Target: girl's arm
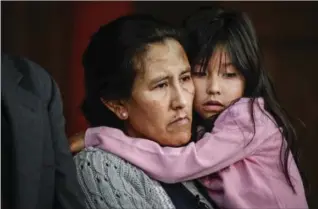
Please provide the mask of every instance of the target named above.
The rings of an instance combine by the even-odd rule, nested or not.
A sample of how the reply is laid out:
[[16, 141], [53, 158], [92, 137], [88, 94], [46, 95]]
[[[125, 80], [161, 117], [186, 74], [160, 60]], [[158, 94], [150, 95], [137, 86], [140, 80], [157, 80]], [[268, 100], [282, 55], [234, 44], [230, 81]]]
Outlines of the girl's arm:
[[192, 142], [186, 146], [177, 148], [167, 147], [162, 147], [155, 142], [149, 140], [132, 138], [127, 136], [120, 130], [106, 127], [102, 127], [94, 129], [89, 129], [86, 134], [86, 145], [97, 144], [100, 148], [113, 153], [121, 157], [138, 166], [152, 177], [161, 181], [168, 183], [180, 182], [201, 177], [218, 171], [252, 154], [261, 143], [265, 139], [271, 136], [279, 131], [272, 122], [261, 114], [254, 115], [255, 119], [255, 135], [253, 135], [254, 126], [251, 120], [250, 114], [247, 107], [248, 103], [241, 103], [233, 106], [222, 113], [216, 121], [214, 129], [211, 133], [206, 133], [201, 140], [196, 143]]

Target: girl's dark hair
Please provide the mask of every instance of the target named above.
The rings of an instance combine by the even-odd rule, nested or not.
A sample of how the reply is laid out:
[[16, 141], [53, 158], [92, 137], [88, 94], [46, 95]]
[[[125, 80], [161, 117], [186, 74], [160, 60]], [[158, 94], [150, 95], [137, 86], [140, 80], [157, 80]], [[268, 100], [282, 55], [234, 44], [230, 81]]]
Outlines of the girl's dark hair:
[[105, 25], [101, 26], [97, 32], [92, 36], [90, 42], [83, 55], [82, 62], [84, 67], [85, 87], [85, 97], [82, 106], [82, 111], [86, 119], [92, 127], [99, 126], [108, 126], [116, 128], [123, 129], [124, 125], [122, 121], [118, 119], [114, 113], [104, 106], [100, 98], [102, 98], [106, 101], [127, 99], [131, 96], [132, 88], [138, 68], [138, 63], [146, 51], [150, 43], [163, 42], [167, 39], [171, 38], [182, 44], [183, 40], [181, 31], [162, 21], [160, 21], [149, 15], [136, 14], [121, 17]]
[[[262, 63], [262, 57], [255, 31], [249, 18], [244, 13], [230, 10], [218, 7], [204, 7], [188, 17], [183, 23], [183, 25], [187, 32], [191, 45], [187, 52], [192, 70], [197, 63], [201, 65], [201, 71], [205, 72], [209, 61], [216, 47], [220, 45], [224, 47], [231, 59], [233, 64], [237, 69], [245, 77], [245, 88], [244, 97], [252, 98], [250, 113], [254, 122], [253, 105], [257, 97], [263, 97], [265, 104], [265, 108], [273, 117], [278, 126], [282, 128], [281, 130], [282, 136], [287, 140], [287, 146], [282, 140], [281, 151], [281, 164], [286, 180], [295, 192], [288, 170], [288, 163], [289, 151], [291, 150], [294, 155], [296, 161], [298, 164], [298, 155], [295, 142], [297, 138], [296, 133], [286, 112], [280, 105], [278, 101], [271, 81]], [[196, 112], [193, 117], [199, 117]]]

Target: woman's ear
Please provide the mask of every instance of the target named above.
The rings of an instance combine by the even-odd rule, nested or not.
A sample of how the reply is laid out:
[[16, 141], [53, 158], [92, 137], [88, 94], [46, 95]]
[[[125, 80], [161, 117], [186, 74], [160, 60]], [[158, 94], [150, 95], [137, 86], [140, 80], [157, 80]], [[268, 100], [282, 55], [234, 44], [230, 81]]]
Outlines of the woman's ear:
[[108, 101], [104, 100], [101, 96], [101, 102], [110, 110], [115, 114], [116, 114], [117, 117], [122, 120], [127, 120], [128, 118], [128, 112], [123, 102], [119, 100], [114, 100]]

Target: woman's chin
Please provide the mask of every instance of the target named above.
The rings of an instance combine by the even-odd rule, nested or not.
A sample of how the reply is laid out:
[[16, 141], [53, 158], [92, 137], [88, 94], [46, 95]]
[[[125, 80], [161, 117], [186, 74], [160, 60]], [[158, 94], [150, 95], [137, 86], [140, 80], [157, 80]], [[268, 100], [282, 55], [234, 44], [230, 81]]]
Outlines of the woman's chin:
[[166, 143], [162, 143], [162, 146], [164, 146], [177, 147], [184, 146], [190, 142], [191, 138], [191, 133], [189, 132], [183, 132], [179, 134], [176, 134], [172, 137], [168, 138], [170, 139], [164, 142]]

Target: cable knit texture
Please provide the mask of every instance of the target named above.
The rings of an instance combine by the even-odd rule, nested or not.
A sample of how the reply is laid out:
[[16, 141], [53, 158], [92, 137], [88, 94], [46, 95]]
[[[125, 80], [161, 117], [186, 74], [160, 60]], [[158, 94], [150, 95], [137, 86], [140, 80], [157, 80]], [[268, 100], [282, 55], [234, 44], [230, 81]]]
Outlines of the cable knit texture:
[[170, 199], [162, 187], [157, 181], [153, 180], [149, 177], [141, 170], [120, 158], [110, 153], [104, 151], [97, 148], [90, 147], [77, 154], [74, 158], [76, 165], [78, 179], [86, 196], [86, 203], [88, 208], [97, 209], [105, 209], [109, 208], [114, 209], [173, 209], [175, 208]]

